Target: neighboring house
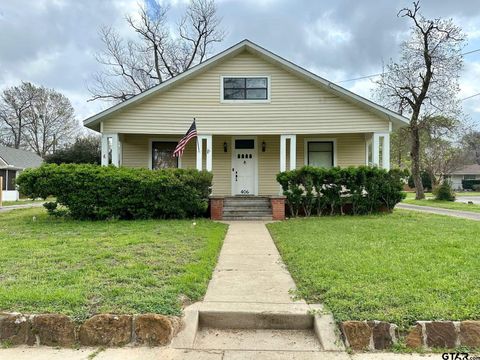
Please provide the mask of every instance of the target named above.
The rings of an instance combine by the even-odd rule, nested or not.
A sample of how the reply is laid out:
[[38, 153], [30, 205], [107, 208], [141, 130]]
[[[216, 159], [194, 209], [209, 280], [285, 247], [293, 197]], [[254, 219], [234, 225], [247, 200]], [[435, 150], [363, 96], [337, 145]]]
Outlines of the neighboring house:
[[463, 188], [462, 184], [462, 180], [480, 180], [480, 165], [476, 164], [471, 165], [466, 165], [454, 171], [447, 175], [447, 178], [451, 181], [453, 189], [458, 190], [462, 190]]
[[[251, 195], [272, 196], [282, 193], [275, 177], [281, 171], [300, 167], [306, 164], [325, 167], [373, 164], [389, 168], [390, 131], [408, 125], [408, 119], [376, 104], [318, 76], [245, 39], [219, 54], [167, 81], [85, 120], [84, 126], [102, 133], [102, 163], [154, 169], [164, 167], [175, 167], [205, 169], [213, 172], [213, 196]], [[192, 123], [195, 117], [199, 142], [189, 142], [182, 159], [172, 158], [173, 149]]]
[[0, 175], [3, 179], [2, 190], [2, 200], [7, 201], [15, 201], [19, 199], [19, 194], [16, 189], [15, 182], [16, 177], [25, 169], [30, 168], [34, 168], [40, 166], [43, 161], [41, 157], [34, 153], [20, 149], [16, 149], [0, 145]]

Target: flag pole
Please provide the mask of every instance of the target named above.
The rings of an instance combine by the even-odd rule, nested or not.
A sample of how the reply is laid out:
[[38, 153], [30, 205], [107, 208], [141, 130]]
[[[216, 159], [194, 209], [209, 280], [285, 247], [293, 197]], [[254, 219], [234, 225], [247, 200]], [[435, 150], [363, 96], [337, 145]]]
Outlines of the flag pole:
[[[197, 134], [196, 138], [197, 146], [197, 154], [200, 150], [200, 147], [198, 133]], [[196, 127], [196, 119], [194, 116], [194, 122]]]

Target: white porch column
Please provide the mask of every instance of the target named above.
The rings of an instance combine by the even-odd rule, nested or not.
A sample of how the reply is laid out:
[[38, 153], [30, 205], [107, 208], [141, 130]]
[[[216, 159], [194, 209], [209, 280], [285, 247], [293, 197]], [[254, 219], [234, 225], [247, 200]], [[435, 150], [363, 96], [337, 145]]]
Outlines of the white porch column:
[[286, 170], [286, 147], [287, 139], [291, 140], [290, 141], [290, 163], [289, 170], [292, 170], [296, 168], [296, 135], [281, 135], [280, 138], [280, 171], [282, 172]]
[[372, 162], [374, 166], [379, 166], [379, 152], [380, 146], [379, 135], [378, 133], [374, 133], [372, 137], [372, 153], [373, 151], [372, 158]]
[[296, 135], [290, 135], [290, 170], [292, 170], [296, 168]]
[[197, 145], [196, 166], [197, 170], [201, 171], [203, 167], [202, 165], [203, 153], [203, 141], [205, 138], [206, 142], [206, 170], [208, 171], [212, 171], [212, 160], [213, 162], [212, 155], [213, 151], [212, 150], [212, 135], [197, 135]]
[[116, 166], [116, 167], [120, 166], [120, 143], [118, 134], [112, 134], [111, 137], [112, 141], [111, 145], [112, 149], [111, 148], [112, 154], [112, 165]]
[[108, 135], [106, 134], [102, 134], [101, 143], [101, 165], [104, 166], [108, 166], [109, 162], [109, 156], [108, 151], [109, 153]]
[[389, 169], [390, 171], [390, 134], [386, 132], [383, 136], [383, 141], [382, 158], [383, 162], [382, 167], [388, 171]]
[[[373, 161], [373, 165], [378, 166], [387, 170], [391, 169], [390, 168], [390, 133], [374, 133], [372, 137], [372, 147], [373, 155], [372, 157]], [[380, 145], [382, 148], [382, 158], [380, 162]]]

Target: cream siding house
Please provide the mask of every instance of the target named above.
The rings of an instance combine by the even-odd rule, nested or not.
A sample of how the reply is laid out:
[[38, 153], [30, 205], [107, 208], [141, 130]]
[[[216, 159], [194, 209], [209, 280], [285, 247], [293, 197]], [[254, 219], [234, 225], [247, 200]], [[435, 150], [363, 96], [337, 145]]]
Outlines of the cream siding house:
[[[253, 195], [266, 196], [280, 195], [280, 188], [275, 178], [278, 172], [306, 165], [324, 166], [376, 165], [389, 168], [389, 135], [392, 129], [407, 125], [407, 119], [321, 78], [249, 41], [244, 40], [201, 64], [141, 94], [85, 120], [84, 125], [102, 133], [102, 163], [133, 167], [156, 168], [169, 166], [187, 168], [205, 169], [213, 172], [213, 196]], [[190, 126], [195, 117], [198, 135], [197, 142], [191, 141], [180, 159], [173, 158], [171, 154], [177, 142]]]

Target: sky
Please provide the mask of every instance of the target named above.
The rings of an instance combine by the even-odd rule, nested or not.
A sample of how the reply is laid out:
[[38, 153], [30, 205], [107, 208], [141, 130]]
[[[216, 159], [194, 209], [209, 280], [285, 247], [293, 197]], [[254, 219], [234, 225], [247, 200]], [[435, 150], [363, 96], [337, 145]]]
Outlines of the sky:
[[[226, 33], [226, 38], [212, 49], [212, 55], [246, 38], [291, 61], [323, 77], [368, 98], [372, 98], [373, 78], [350, 81], [344, 81], [381, 72], [383, 64], [398, 57], [400, 43], [407, 37], [410, 23], [405, 19], [397, 17], [398, 10], [412, 4], [410, 0], [216, 0], [218, 12]], [[138, 0], [0, 0], [0, 90], [26, 81], [56, 89], [69, 97], [75, 109], [78, 119], [82, 120], [111, 105], [101, 101], [87, 102], [91, 95], [88, 91], [88, 86], [92, 81], [92, 75], [102, 67], [95, 61], [95, 54], [103, 49], [98, 33], [101, 26], [114, 26], [124, 37], [132, 36], [132, 32], [125, 21], [125, 16], [137, 12]], [[464, 52], [480, 49], [480, 6], [477, 0], [421, 0], [421, 13], [430, 18], [444, 17], [453, 18], [456, 24], [462, 27], [469, 38]], [[460, 83], [460, 99], [480, 93], [480, 51], [465, 56]], [[480, 129], [480, 95], [462, 101], [464, 112], [471, 123]], [[189, 0], [163, 0], [162, 4], [170, 4], [169, 19], [173, 28], [177, 24]]]

